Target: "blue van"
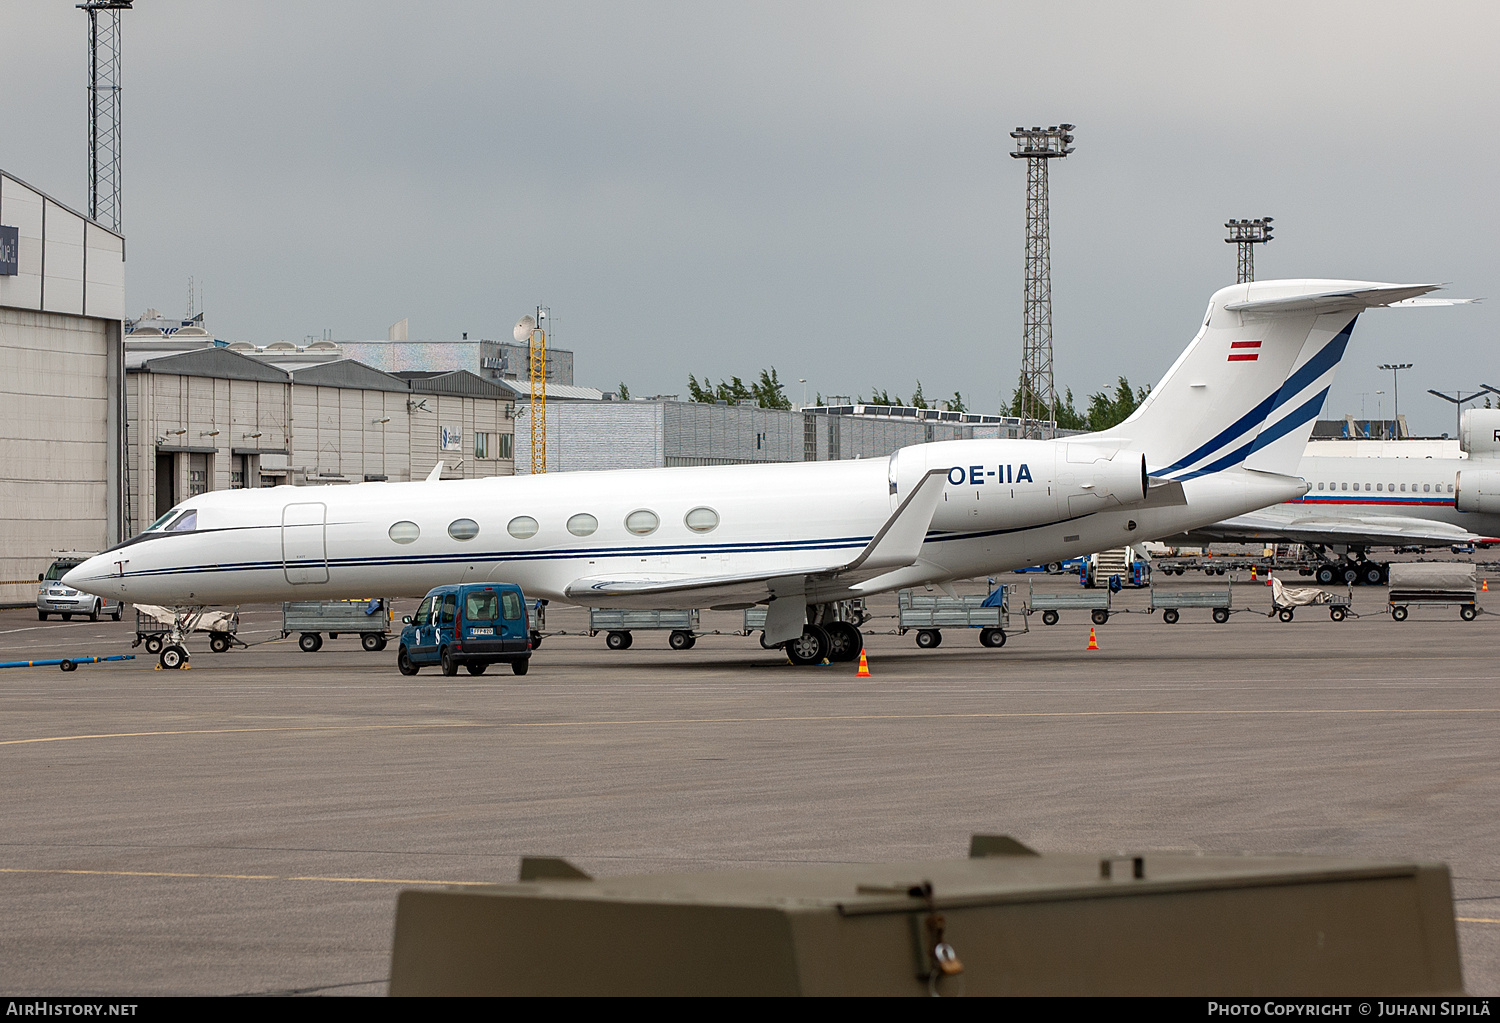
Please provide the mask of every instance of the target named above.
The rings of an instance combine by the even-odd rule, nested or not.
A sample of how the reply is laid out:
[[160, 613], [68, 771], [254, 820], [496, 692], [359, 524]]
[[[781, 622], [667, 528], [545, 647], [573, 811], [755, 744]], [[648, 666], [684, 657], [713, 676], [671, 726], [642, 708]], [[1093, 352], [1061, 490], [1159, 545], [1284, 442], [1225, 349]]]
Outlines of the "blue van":
[[414, 615], [403, 617], [404, 627], [400, 636], [397, 663], [402, 675], [416, 675], [422, 666], [440, 665], [444, 675], [455, 676], [461, 664], [472, 676], [482, 674], [491, 663], [509, 663], [515, 675], [527, 674], [532, 644], [524, 594], [517, 585], [503, 583], [479, 583], [435, 587], [425, 596]]

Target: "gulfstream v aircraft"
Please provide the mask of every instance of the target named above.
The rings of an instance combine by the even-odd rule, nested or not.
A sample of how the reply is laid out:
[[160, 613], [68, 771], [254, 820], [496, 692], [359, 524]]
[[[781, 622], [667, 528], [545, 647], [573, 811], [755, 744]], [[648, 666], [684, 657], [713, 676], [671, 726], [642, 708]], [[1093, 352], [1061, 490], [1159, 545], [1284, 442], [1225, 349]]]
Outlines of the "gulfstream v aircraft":
[[1407, 303], [1437, 287], [1328, 280], [1241, 283], [1215, 292], [1197, 336], [1131, 418], [1109, 431], [1054, 440], [960, 440], [908, 446], [885, 459], [569, 473], [466, 480], [238, 490], [193, 496], [138, 536], [70, 571], [64, 583], [98, 595], [177, 606], [423, 593], [438, 584], [484, 580], [518, 582], [528, 594], [592, 607], [733, 609], [768, 604], [765, 645], [784, 645], [794, 663], [856, 656], [863, 640], [850, 623], [833, 621], [831, 604], [839, 600], [1054, 561], [1194, 528], [1301, 496], [1307, 485], [1293, 474], [1358, 316], [1366, 308]]

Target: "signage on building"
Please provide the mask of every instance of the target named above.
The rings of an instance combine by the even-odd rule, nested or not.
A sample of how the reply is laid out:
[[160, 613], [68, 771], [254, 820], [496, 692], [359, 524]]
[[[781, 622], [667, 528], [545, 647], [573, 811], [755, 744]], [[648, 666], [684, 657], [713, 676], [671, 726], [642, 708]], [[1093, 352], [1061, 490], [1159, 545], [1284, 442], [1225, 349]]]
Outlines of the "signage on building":
[[11, 276], [18, 275], [18, 227], [0, 226], [0, 275]]
[[462, 440], [462, 430], [458, 427], [441, 426], [440, 430], [441, 450], [445, 452], [459, 452], [463, 451]]

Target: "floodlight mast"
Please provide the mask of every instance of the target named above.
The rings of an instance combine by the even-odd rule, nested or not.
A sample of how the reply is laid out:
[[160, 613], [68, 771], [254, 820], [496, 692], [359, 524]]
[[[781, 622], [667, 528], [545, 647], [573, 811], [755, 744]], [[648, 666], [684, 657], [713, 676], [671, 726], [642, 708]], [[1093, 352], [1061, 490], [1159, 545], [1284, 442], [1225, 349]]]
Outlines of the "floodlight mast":
[[1237, 274], [1237, 283], [1246, 283], [1254, 281], [1254, 258], [1253, 249], [1256, 244], [1264, 244], [1272, 240], [1272, 216], [1254, 219], [1234, 220], [1227, 221], [1225, 226], [1229, 231], [1229, 235], [1224, 241], [1238, 245]]
[[1399, 394], [1399, 371], [1407, 370], [1413, 368], [1413, 364], [1380, 364], [1379, 369], [1392, 371], [1393, 377], [1393, 420], [1396, 424], [1397, 434], [1397, 439], [1400, 439]]
[[1480, 384], [1481, 390], [1465, 397], [1461, 389], [1455, 390], [1454, 395], [1431, 389], [1427, 392], [1455, 405], [1456, 420], [1455, 427], [1455, 437], [1461, 437], [1461, 424], [1463, 405], [1482, 397], [1489, 391], [1500, 395], [1500, 391], [1490, 385]]
[[1024, 298], [1023, 352], [1020, 388], [1020, 412], [1022, 436], [1043, 438], [1043, 415], [1056, 431], [1056, 401], [1053, 366], [1050, 278], [1050, 251], [1048, 161], [1073, 153], [1072, 123], [1047, 127], [1017, 128], [1009, 135], [1018, 142], [1011, 157], [1027, 161], [1026, 254]]
[[121, 43], [120, 12], [132, 9], [132, 0], [87, 0], [75, 6], [87, 13], [89, 20], [89, 199], [88, 210], [90, 218], [118, 233], [122, 232], [121, 167]]
[[531, 334], [529, 349], [529, 366], [531, 410], [531, 473], [536, 474], [547, 472], [546, 371], [546, 333], [549, 308], [538, 306], [535, 315], [535, 326]]

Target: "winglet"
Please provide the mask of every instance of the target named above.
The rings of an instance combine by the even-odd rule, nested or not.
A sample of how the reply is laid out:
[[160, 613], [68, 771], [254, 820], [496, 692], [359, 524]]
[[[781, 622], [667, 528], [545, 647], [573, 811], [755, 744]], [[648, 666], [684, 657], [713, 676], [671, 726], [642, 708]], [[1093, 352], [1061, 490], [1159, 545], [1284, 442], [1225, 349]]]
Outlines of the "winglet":
[[432, 482], [440, 480], [443, 469], [445, 464], [443, 460], [439, 460], [433, 468], [426, 478], [426, 482]]
[[916, 561], [943, 493], [942, 478], [946, 479], [946, 469], [932, 469], [919, 480], [911, 492], [858, 556], [840, 569], [840, 573], [860, 569], [905, 567]]

